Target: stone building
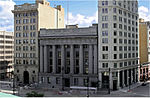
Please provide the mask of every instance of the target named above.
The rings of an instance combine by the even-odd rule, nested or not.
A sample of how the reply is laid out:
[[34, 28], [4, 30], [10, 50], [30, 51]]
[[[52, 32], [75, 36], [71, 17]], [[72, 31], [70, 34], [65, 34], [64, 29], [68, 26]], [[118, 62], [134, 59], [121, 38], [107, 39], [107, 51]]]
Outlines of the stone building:
[[12, 72], [14, 69], [14, 65], [13, 67], [14, 63], [14, 33], [12, 32], [0, 31], [0, 80], [10, 80], [12, 77]]
[[[139, 45], [138, 40], [139, 36], [138, 29], [138, 1], [136, 0], [99, 0], [98, 5], [98, 52], [99, 56], [98, 57], [99, 77], [99, 81], [100, 87], [105, 88], [109, 88], [114, 90], [118, 89], [122, 87], [128, 86], [138, 81], [138, 75], [139, 55]], [[110, 67], [110, 72], [109, 70]]]
[[139, 75], [139, 80], [144, 81], [148, 79], [149, 79], [150, 75], [150, 70], [149, 72], [150, 68], [150, 63], [149, 65], [150, 61], [150, 22], [148, 21], [143, 21], [145, 20], [140, 18], [139, 21], [139, 44], [140, 56], [140, 60]]
[[14, 46], [15, 44], [14, 51], [15, 56], [14, 59], [14, 63], [15, 74], [17, 82], [23, 83], [26, 84], [37, 82], [38, 82], [38, 77], [39, 61], [39, 57], [38, 40], [39, 30], [42, 28], [50, 29], [59, 28], [64, 28], [64, 9], [59, 4], [56, 8], [50, 7], [50, 3], [45, 0], [35, 0], [37, 1], [33, 4], [29, 4], [27, 3], [20, 5], [16, 5], [14, 6], [14, 10], [12, 11], [14, 14], [14, 33], [15, 37], [14, 38], [15, 41]]
[[71, 86], [80, 86], [82, 87], [87, 86], [87, 82], [89, 84], [88, 86], [92, 87], [96, 87], [97, 86], [98, 76], [98, 65], [97, 67], [98, 61], [98, 53], [97, 48], [98, 50], [97, 39], [97, 28], [98, 28], [97, 24], [93, 24], [93, 25], [87, 28], [78, 28], [77, 25], [72, 26], [74, 25], [69, 26], [68, 25], [66, 29], [41, 29], [40, 31], [39, 38], [40, 46], [39, 44], [40, 50], [40, 63], [39, 82], [41, 83], [42, 87], [53, 88], [68, 88]]

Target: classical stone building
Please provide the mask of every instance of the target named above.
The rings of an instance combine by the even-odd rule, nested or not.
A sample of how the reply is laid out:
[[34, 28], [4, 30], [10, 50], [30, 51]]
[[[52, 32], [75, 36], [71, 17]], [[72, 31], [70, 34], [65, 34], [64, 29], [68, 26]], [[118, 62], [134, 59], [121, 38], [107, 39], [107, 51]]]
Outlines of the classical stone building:
[[98, 50], [97, 39], [97, 32], [98, 27], [97, 24], [93, 24], [93, 25], [87, 28], [79, 28], [75, 25], [76, 26], [69, 26], [68, 25], [66, 29], [41, 29], [40, 31], [39, 38], [40, 46], [39, 44], [40, 50], [40, 65], [39, 80], [42, 86], [42, 87], [53, 88], [66, 88], [72, 86], [80, 86], [82, 87], [87, 86], [87, 82], [88, 82], [90, 87], [95, 87], [97, 86], [98, 78], [98, 65], [97, 67], [98, 61], [98, 53], [97, 48]]
[[139, 19], [139, 42], [140, 58], [140, 62], [139, 73], [140, 71], [139, 76], [139, 80], [143, 81], [148, 79], [150, 76], [149, 67], [150, 69], [150, 63], [149, 65], [150, 61], [150, 22], [148, 21], [144, 21], [144, 19]]
[[14, 63], [14, 33], [12, 32], [0, 31], [0, 80], [10, 80], [12, 77], [12, 72], [14, 69], [14, 65], [13, 67]]
[[[99, 0], [98, 5], [98, 52], [99, 56], [98, 56], [99, 76], [99, 81], [100, 87], [104, 88], [108, 88], [115, 90], [120, 88], [121, 87], [128, 86], [138, 81], [138, 75], [139, 55], [139, 51], [138, 44], [139, 46], [138, 40], [139, 36], [138, 29], [138, 4], [137, 0]], [[110, 72], [109, 70], [110, 67]]]
[[14, 66], [16, 78], [17, 82], [20, 82], [25, 84], [37, 82], [38, 80], [39, 58], [38, 60], [39, 56], [38, 42], [39, 30], [42, 28], [50, 29], [59, 28], [64, 28], [64, 10], [59, 4], [58, 6], [54, 8], [50, 7], [50, 3], [45, 0], [35, 0], [37, 1], [33, 4], [29, 4], [27, 3], [20, 5], [16, 5], [14, 6], [14, 10], [12, 11], [14, 14], [14, 32], [15, 38], [14, 36], [15, 41], [14, 45], [15, 45], [14, 49], [15, 59]]

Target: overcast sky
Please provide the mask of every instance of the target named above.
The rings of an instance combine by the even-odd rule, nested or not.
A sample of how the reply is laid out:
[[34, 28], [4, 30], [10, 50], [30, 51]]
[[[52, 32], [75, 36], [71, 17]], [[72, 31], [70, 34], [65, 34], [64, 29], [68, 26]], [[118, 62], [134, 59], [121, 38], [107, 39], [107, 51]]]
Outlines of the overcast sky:
[[[91, 25], [93, 23], [97, 23], [98, 15], [97, 0], [46, 0], [49, 1], [52, 7], [54, 7], [56, 5], [62, 5], [65, 10], [65, 21], [67, 17], [67, 3], [69, 6], [69, 24], [79, 24], [80, 27], [87, 26]], [[19, 5], [25, 3], [33, 3], [36, 1], [34, 0], [0, 0], [0, 30], [13, 31], [13, 14], [11, 12], [16, 4]], [[139, 16], [140, 18], [144, 18], [146, 21], [150, 21], [150, 0], [138, 0], [139, 2]], [[67, 23], [66, 21], [65, 23]]]

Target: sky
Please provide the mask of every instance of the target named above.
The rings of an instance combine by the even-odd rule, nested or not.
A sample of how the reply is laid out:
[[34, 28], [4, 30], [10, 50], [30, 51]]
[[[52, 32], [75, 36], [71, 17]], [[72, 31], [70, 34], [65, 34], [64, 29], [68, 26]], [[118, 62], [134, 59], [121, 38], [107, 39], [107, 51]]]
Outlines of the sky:
[[[49, 1], [51, 6], [54, 7], [56, 5], [62, 5], [65, 10], [65, 24], [79, 24], [80, 27], [83, 27], [92, 25], [92, 23], [97, 23], [98, 21], [98, 5], [97, 1], [99, 0], [46, 0]], [[36, 1], [34, 0], [0, 0], [0, 31], [13, 31], [13, 23], [14, 25], [13, 19], [13, 15], [11, 11], [12, 10], [14, 9], [14, 5], [19, 5], [25, 3], [33, 3]], [[145, 21], [150, 21], [150, 0], [138, 0], [139, 2], [139, 17], [145, 19]], [[67, 23], [67, 11], [69, 14], [69, 20]], [[69, 5], [69, 10], [67, 10], [67, 5]]]

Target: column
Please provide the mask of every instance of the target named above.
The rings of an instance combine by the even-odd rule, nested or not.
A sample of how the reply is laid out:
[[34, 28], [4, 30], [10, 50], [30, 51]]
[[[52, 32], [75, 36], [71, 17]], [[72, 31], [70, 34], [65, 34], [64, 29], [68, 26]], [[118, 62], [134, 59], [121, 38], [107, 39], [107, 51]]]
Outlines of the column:
[[102, 88], [102, 72], [97, 73], [99, 74], [99, 88]]
[[48, 53], [47, 55], [47, 46], [45, 44], [44, 49], [44, 72], [47, 73], [47, 65], [48, 67], [47, 57]]
[[57, 46], [53, 45], [53, 51], [52, 49], [53, 53], [53, 72], [55, 75], [56, 71], [56, 47]]
[[[64, 45], [61, 46], [61, 68], [62, 70], [61, 70], [61, 73], [64, 73], [65, 70], [65, 66], [64, 65], [65, 65], [65, 61], [64, 61], [65, 59], [64, 59], [64, 52], [66, 52], [64, 50], [66, 50], [64, 49]], [[63, 69], [62, 69], [63, 68]], [[63, 71], [63, 72], [62, 72]]]
[[88, 70], [89, 72], [87, 73], [92, 74], [93, 66], [93, 58], [92, 45], [89, 45], [89, 65]]
[[80, 45], [79, 58], [79, 65], [80, 63], [79, 68], [80, 74], [83, 74], [83, 45]]
[[43, 46], [40, 46], [40, 72], [43, 72]]
[[129, 70], [127, 70], [127, 85], [129, 85]]
[[73, 54], [74, 56], [73, 52], [74, 54], [73, 48], [74, 48], [72, 44], [70, 47], [70, 73], [73, 74], [74, 64], [74, 59], [73, 56], [74, 58]]
[[125, 86], [124, 81], [124, 70], [122, 70], [122, 86], [124, 87]]
[[120, 71], [118, 69], [118, 83], [117, 87], [119, 90], [120, 86]]
[[133, 82], [133, 69], [131, 69], [131, 85]]
[[97, 54], [98, 56], [97, 49], [97, 45], [94, 45], [94, 74], [97, 74], [98, 67], [97, 63], [98, 64], [97, 60], [98, 60]]
[[109, 84], [110, 89], [113, 89], [113, 83], [112, 76], [112, 72], [110, 71], [109, 83], [110, 85]]
[[135, 73], [134, 76], [135, 74], [135, 80], [134, 78], [135, 81], [134, 82], [136, 83], [136, 76], [137, 72], [136, 68], [134, 69]]

